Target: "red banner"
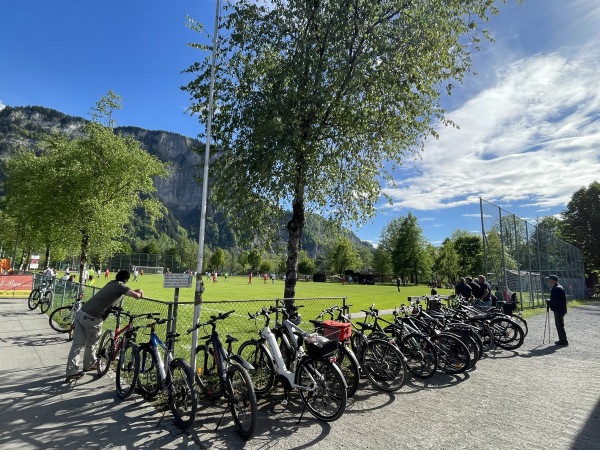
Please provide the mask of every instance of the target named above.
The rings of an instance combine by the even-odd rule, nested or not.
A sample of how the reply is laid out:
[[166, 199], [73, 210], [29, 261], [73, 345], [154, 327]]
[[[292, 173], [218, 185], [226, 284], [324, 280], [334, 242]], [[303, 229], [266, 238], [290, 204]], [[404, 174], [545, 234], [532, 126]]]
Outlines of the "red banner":
[[33, 288], [33, 275], [0, 275], [0, 297], [27, 297]]

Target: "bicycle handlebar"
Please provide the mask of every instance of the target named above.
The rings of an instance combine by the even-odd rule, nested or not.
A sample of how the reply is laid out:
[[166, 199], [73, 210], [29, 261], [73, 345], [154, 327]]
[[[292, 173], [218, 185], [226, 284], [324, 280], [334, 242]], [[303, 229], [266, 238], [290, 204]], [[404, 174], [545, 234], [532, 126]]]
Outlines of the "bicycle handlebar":
[[236, 311], [232, 310], [224, 313], [220, 313], [218, 316], [212, 315], [210, 320], [207, 321], [203, 323], [199, 323], [187, 330], [187, 334], [188, 334], [201, 327], [208, 325], [214, 325], [217, 321], [226, 319], [227, 318]]

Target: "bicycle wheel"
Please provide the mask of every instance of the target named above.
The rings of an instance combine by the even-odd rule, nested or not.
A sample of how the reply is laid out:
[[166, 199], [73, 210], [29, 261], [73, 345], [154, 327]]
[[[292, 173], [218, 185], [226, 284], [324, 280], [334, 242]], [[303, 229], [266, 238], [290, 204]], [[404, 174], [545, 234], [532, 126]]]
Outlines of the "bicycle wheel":
[[121, 351], [116, 372], [116, 388], [118, 396], [123, 399], [129, 397], [133, 391], [137, 383], [137, 379], [139, 371], [139, 349], [137, 345], [134, 341], [130, 340], [125, 344], [125, 348]]
[[172, 361], [169, 366], [170, 370], [171, 383], [169, 385], [169, 390], [168, 403], [175, 422], [179, 428], [184, 430], [190, 427], [194, 422], [197, 408], [194, 384], [194, 379], [192, 370], [189, 364], [182, 359], [179, 358]]
[[58, 332], [64, 333], [69, 332], [72, 326], [73, 316], [73, 311], [72, 306], [64, 306], [59, 308], [58, 308], [51, 313], [49, 317], [49, 324], [52, 329]]
[[227, 389], [230, 390], [229, 395], [231, 410], [235, 425], [238, 433], [243, 438], [247, 440], [253, 436], [255, 430], [257, 417], [257, 403], [256, 396], [250, 375], [246, 369], [237, 364], [231, 364], [227, 370]]
[[207, 397], [214, 399], [221, 397], [221, 385], [218, 370], [214, 356], [212, 347], [208, 348], [204, 345], [201, 345], [196, 348], [196, 372], [195, 377], [196, 383]]
[[430, 340], [436, 347], [438, 354], [438, 365], [441, 370], [447, 373], [453, 374], [462, 373], [470, 367], [470, 356], [469, 351], [465, 344], [458, 338], [450, 334], [445, 333], [441, 333], [430, 338]]
[[526, 320], [520, 316], [518, 315], [512, 315], [511, 317], [513, 321], [514, 321], [522, 328], [524, 333], [524, 337], [526, 337], [528, 333], [528, 325]]
[[46, 292], [41, 299], [39, 303], [41, 313], [46, 313], [50, 308], [53, 302], [53, 298], [54, 294], [52, 291], [46, 291]]
[[328, 360], [315, 360], [307, 358], [298, 363], [295, 374], [296, 383], [301, 385], [300, 394], [302, 400], [306, 407], [313, 416], [319, 420], [327, 422], [335, 421], [342, 416], [345, 410], [347, 401], [347, 386], [341, 371], [337, 365]]
[[361, 363], [365, 373], [373, 385], [379, 389], [388, 392], [392, 392], [401, 388], [405, 382], [406, 374], [406, 365], [404, 356], [397, 347], [388, 341], [381, 339], [368, 340]]
[[355, 355], [350, 348], [340, 343], [336, 357], [336, 363], [340, 369], [347, 383], [347, 395], [349, 399], [355, 394], [358, 388], [360, 380], [360, 365]]
[[262, 344], [254, 340], [250, 340], [243, 343], [238, 350], [238, 354], [255, 368], [249, 371], [254, 387], [255, 392], [257, 396], [261, 396], [271, 389], [275, 380], [275, 370], [272, 361], [268, 352]]
[[464, 331], [449, 329], [443, 333], [449, 334], [455, 337], [461, 341], [465, 345], [469, 352], [470, 359], [469, 368], [474, 368], [479, 359], [479, 349], [474, 339], [470, 336]]
[[416, 378], [424, 379], [428, 378], [435, 374], [438, 366], [438, 358], [436, 348], [426, 336], [416, 333], [407, 334], [402, 340], [400, 349], [407, 359], [407, 368]]
[[137, 386], [140, 393], [144, 398], [149, 400], [155, 398], [160, 389], [160, 381], [158, 369], [158, 362], [154, 352], [148, 343], [140, 345], [140, 358], [139, 371], [137, 381]]
[[474, 321], [469, 324], [475, 328], [475, 330], [481, 339], [483, 346], [483, 351], [486, 352], [490, 350], [493, 347], [494, 341], [493, 333], [487, 324], [481, 321]]
[[524, 338], [524, 330], [515, 322], [506, 318], [499, 317], [492, 320], [489, 324], [493, 334], [496, 345], [504, 349], [511, 350], [517, 349], [522, 345]]
[[104, 331], [104, 333], [100, 341], [100, 344], [97, 351], [97, 373], [101, 376], [105, 375], [108, 371], [110, 367], [113, 357], [112, 353], [114, 344], [114, 333], [110, 330]]
[[39, 289], [36, 288], [31, 291], [28, 298], [28, 303], [27, 303], [29, 311], [30, 310], [34, 310], [38, 305], [40, 297], [40, 293]]

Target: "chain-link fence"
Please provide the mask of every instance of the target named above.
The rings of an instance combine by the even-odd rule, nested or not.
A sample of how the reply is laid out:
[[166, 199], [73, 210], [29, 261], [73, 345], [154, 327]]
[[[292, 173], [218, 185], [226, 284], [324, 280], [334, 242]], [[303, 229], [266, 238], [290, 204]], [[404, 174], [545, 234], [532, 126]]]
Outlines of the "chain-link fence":
[[505, 288], [516, 294], [523, 307], [536, 307], [544, 305], [544, 300], [549, 298], [549, 286], [545, 277], [553, 274], [558, 276], [561, 284], [570, 298], [585, 298], [585, 281], [583, 257], [580, 249], [559, 239], [551, 233], [490, 203], [480, 199], [480, 204], [484, 253], [485, 272], [493, 290], [502, 293]]
[[[167, 327], [179, 334], [175, 346], [175, 356], [190, 360], [192, 336], [186, 331], [194, 325], [194, 303], [169, 301], [148, 298], [136, 299], [124, 296], [120, 306], [126, 311], [134, 315], [146, 313], [157, 313], [163, 318], [170, 319], [169, 323], [157, 326], [156, 332], [162, 340], [166, 337]], [[217, 329], [223, 337], [230, 334], [239, 340], [238, 345], [250, 338], [258, 336], [258, 331], [264, 327], [264, 320], [261, 316], [256, 320], [250, 320], [248, 313], [255, 313], [265, 307], [284, 305], [284, 299], [276, 299], [204, 301], [200, 309], [200, 322], [205, 322], [213, 315], [232, 310], [236, 311], [228, 319], [217, 324]], [[310, 332], [314, 327], [307, 320], [316, 318], [324, 310], [335, 305], [346, 306], [346, 297], [322, 297], [320, 298], [299, 298], [294, 300], [303, 319], [300, 325]], [[54, 291], [53, 303], [48, 314], [58, 307], [73, 304], [80, 289], [83, 289], [83, 298], [84, 302], [93, 296], [99, 288], [92, 286], [82, 286], [77, 283], [62, 282], [53, 280], [51, 284]], [[115, 329], [116, 319], [111, 315], [104, 321], [103, 330]], [[40, 275], [34, 277], [34, 289], [51, 281]], [[209, 335], [211, 330], [207, 327], [198, 331], [198, 343], [203, 344], [203, 337]], [[138, 335], [138, 342], [145, 342], [144, 333], [150, 334], [148, 330]], [[279, 313], [274, 317], [276, 321], [282, 321]], [[233, 350], [237, 350], [236, 344]]]

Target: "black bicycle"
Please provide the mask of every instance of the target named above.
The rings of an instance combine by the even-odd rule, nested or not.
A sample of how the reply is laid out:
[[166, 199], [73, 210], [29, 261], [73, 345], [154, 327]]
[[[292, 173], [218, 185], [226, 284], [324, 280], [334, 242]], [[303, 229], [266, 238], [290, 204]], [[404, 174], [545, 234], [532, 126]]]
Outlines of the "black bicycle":
[[255, 368], [241, 357], [233, 353], [231, 345], [239, 339], [226, 334], [227, 350], [223, 345], [216, 329], [218, 321], [225, 320], [236, 311], [232, 311], [213, 316], [208, 321], [197, 324], [188, 330], [188, 334], [201, 327], [211, 326], [211, 333], [199, 339], [206, 340], [205, 344], [196, 346], [197, 369], [195, 377], [196, 384], [207, 397], [214, 399], [225, 397], [227, 406], [216, 428], [217, 430], [226, 411], [230, 408], [237, 432], [245, 439], [251, 438], [255, 431], [257, 416], [257, 401], [253, 383], [248, 371]]

